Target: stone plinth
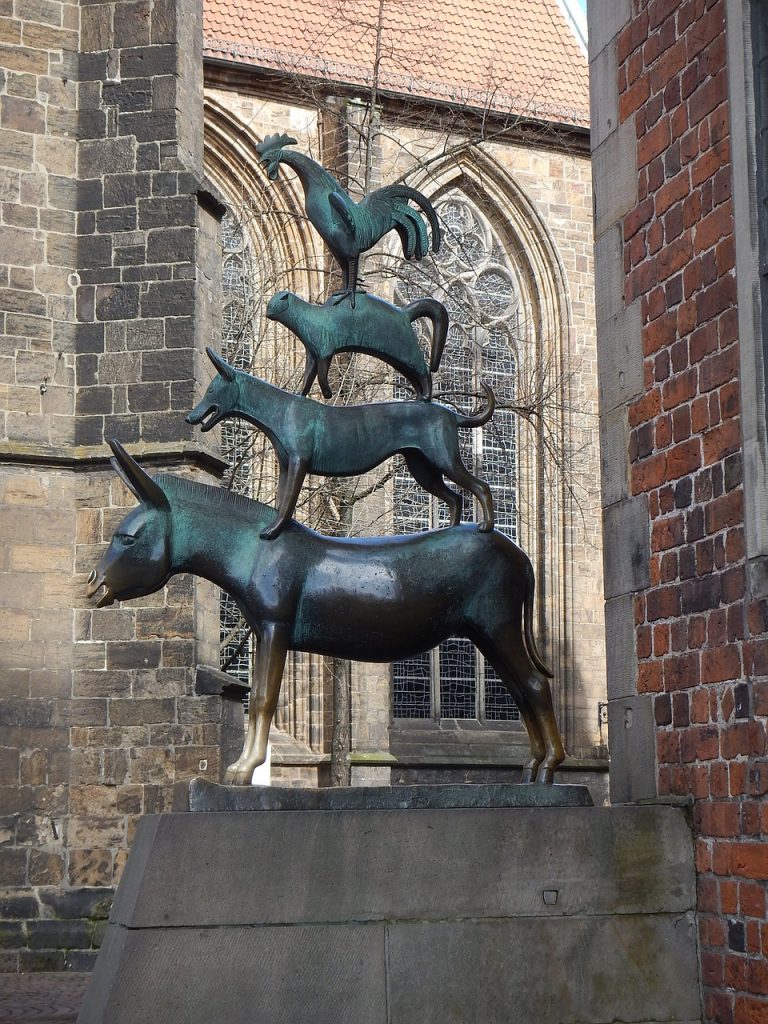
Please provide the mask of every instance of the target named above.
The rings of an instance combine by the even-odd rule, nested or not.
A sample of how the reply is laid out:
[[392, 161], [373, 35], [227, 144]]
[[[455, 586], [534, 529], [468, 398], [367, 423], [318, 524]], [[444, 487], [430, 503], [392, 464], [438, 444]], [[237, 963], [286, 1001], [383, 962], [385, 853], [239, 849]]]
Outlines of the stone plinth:
[[583, 1024], [603, 1022], [688, 1022], [699, 1018], [694, 921], [695, 892], [690, 831], [681, 809], [668, 807], [432, 807], [395, 809], [376, 807], [365, 809], [227, 811], [146, 816], [140, 824], [79, 1024], [125, 1024], [158, 1019], [167, 1024], [346, 1024]]
[[277, 810], [384, 810], [515, 807], [593, 806], [588, 787], [571, 785], [506, 784], [486, 785], [459, 784], [438, 786], [419, 785], [405, 786], [338, 787], [321, 789], [266, 786], [243, 787], [219, 785], [198, 777], [189, 783], [189, 809], [198, 812]]

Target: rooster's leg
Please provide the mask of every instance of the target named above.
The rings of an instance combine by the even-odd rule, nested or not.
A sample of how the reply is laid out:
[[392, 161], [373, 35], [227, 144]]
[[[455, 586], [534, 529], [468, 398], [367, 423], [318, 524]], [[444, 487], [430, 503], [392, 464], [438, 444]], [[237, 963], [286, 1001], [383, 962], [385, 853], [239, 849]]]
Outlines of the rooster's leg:
[[359, 256], [350, 258], [347, 264], [342, 268], [344, 276], [343, 286], [341, 291], [334, 293], [334, 304], [338, 304], [344, 299], [350, 297], [352, 308], [355, 308], [355, 303], [358, 280]]

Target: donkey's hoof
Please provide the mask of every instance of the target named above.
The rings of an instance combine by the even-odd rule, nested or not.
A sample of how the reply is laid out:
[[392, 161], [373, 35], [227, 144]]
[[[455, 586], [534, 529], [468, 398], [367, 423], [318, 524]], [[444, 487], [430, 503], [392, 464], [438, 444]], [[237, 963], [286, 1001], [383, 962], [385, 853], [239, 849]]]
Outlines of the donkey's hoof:
[[535, 780], [537, 767], [525, 767], [522, 772], [521, 783], [524, 784], [532, 784]]
[[541, 768], [539, 771], [537, 780], [539, 784], [552, 785], [554, 781], [555, 769], [547, 767], [548, 768]]
[[228, 785], [239, 785], [246, 786], [251, 784], [252, 777], [254, 768], [247, 766], [243, 767], [239, 761], [227, 767], [224, 777], [224, 783]]

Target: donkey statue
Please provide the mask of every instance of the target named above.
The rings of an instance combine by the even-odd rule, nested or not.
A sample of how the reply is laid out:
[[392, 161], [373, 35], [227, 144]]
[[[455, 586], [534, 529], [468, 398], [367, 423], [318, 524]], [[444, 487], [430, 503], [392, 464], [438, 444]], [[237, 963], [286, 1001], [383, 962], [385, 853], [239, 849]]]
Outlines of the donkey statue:
[[225, 779], [231, 784], [249, 785], [255, 768], [265, 760], [270, 726], [275, 712], [288, 650], [300, 650], [343, 659], [390, 662], [422, 653], [453, 634], [469, 638], [490, 662], [517, 703], [529, 736], [531, 755], [523, 770], [523, 782], [553, 783], [555, 770], [565, 755], [555, 717], [549, 682], [550, 672], [537, 651], [532, 631], [534, 577], [531, 563], [523, 551], [502, 534], [467, 525], [402, 537], [351, 539], [329, 539], [290, 520], [278, 538], [266, 543], [259, 534], [274, 515], [274, 508], [221, 489], [166, 474], [151, 478], [114, 439], [112, 466], [141, 503], [116, 528], [109, 547], [88, 579], [88, 597], [99, 595], [97, 607], [152, 594], [175, 574], [185, 572], [203, 576], [233, 595], [259, 642], [246, 738], [240, 758], [227, 768]]

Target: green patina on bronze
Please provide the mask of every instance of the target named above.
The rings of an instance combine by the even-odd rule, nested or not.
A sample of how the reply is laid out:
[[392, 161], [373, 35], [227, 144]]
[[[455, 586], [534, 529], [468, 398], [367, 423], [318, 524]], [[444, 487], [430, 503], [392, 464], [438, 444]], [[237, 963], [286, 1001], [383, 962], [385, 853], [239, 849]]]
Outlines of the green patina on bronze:
[[438, 404], [418, 401], [395, 401], [355, 406], [333, 407], [286, 391], [235, 368], [208, 347], [207, 352], [218, 371], [201, 402], [187, 415], [187, 421], [207, 431], [226, 418], [241, 417], [264, 431], [273, 444], [280, 468], [277, 517], [260, 535], [265, 539], [277, 537], [292, 515], [306, 474], [346, 477], [363, 474], [400, 452], [417, 483], [449, 504], [451, 526], [461, 522], [462, 496], [444, 484], [443, 475], [476, 495], [483, 509], [482, 532], [493, 529], [493, 501], [489, 485], [469, 472], [460, 458], [458, 427], [479, 427], [491, 418], [496, 404], [492, 389], [483, 383], [488, 405], [471, 417]]
[[[419, 299], [401, 308], [366, 293], [358, 294], [356, 304], [331, 298], [321, 305], [309, 303], [289, 291], [281, 291], [271, 298], [266, 309], [267, 317], [288, 327], [307, 349], [306, 365], [302, 394], [308, 394], [317, 376], [324, 398], [332, 398], [332, 391], [328, 382], [329, 365], [334, 355], [340, 352], [361, 352], [375, 356], [391, 365], [414, 386], [419, 397], [430, 400], [432, 393], [432, 374], [438, 370], [446, 341], [449, 323], [448, 312], [443, 304], [431, 298]], [[427, 366], [412, 325], [414, 320], [427, 317], [432, 323], [430, 362]]]
[[265, 760], [269, 729], [276, 709], [287, 652], [295, 649], [344, 659], [390, 662], [425, 652], [450, 636], [468, 637], [489, 661], [517, 703], [528, 732], [532, 755], [523, 772], [523, 782], [551, 783], [564, 754], [554, 714], [547, 668], [537, 651], [532, 631], [534, 578], [530, 561], [520, 548], [497, 531], [482, 532], [472, 525], [402, 537], [351, 539], [330, 539], [291, 521], [277, 540], [265, 543], [259, 534], [274, 516], [274, 508], [230, 492], [169, 475], [149, 476], [115, 440], [113, 466], [141, 503], [117, 526], [108, 549], [89, 579], [88, 595], [94, 598], [103, 587], [99, 607], [152, 594], [177, 573], [187, 572], [209, 579], [232, 595], [259, 640], [247, 735], [241, 757], [227, 769], [226, 782], [249, 785], [254, 768]]
[[[389, 185], [374, 191], [356, 204], [336, 179], [322, 166], [304, 154], [284, 148], [297, 142], [286, 134], [268, 136], [256, 148], [271, 180], [277, 179], [281, 162], [296, 171], [304, 191], [306, 215], [338, 262], [343, 272], [343, 289], [338, 298], [349, 296], [354, 306], [357, 285], [360, 254], [369, 250], [385, 235], [394, 229], [399, 236], [405, 259], [422, 259], [430, 249], [429, 239], [422, 212], [431, 229], [433, 251], [439, 251], [441, 236], [437, 216], [429, 200], [417, 190], [402, 184]], [[420, 210], [414, 210], [408, 203], [413, 202]]]
[[[102, 606], [155, 593], [176, 573], [186, 572], [207, 578], [232, 595], [258, 641], [247, 733], [241, 757], [227, 769], [226, 782], [248, 785], [255, 768], [265, 760], [270, 727], [275, 712], [288, 650], [304, 651], [339, 659], [392, 662], [423, 653], [450, 637], [470, 638], [496, 671], [518, 706], [529, 736], [531, 755], [523, 770], [523, 781], [550, 784], [565, 754], [554, 714], [548, 669], [538, 654], [532, 631], [534, 574], [526, 553], [494, 529], [491, 488], [469, 472], [460, 457], [458, 427], [479, 427], [491, 418], [496, 402], [491, 388], [485, 383], [486, 407], [468, 416], [428, 400], [447, 336], [448, 315], [441, 303], [426, 297], [401, 309], [364, 293], [356, 298], [359, 257], [390, 230], [398, 231], [406, 258], [422, 258], [429, 249], [426, 217], [436, 252], [441, 238], [435, 211], [424, 196], [405, 185], [386, 186], [355, 204], [332, 176], [310, 158], [284, 147], [296, 141], [282, 135], [269, 137], [257, 148], [272, 179], [285, 162], [297, 172], [305, 191], [307, 214], [344, 270], [344, 290], [319, 307], [285, 291], [272, 298], [266, 314], [291, 328], [308, 350], [303, 395], [295, 395], [232, 367], [211, 349], [206, 350], [218, 373], [187, 420], [207, 431], [226, 418], [241, 417], [265, 432], [272, 444], [280, 467], [276, 508], [226, 491], [163, 474], [154, 480], [113, 440], [113, 466], [141, 503], [116, 529], [109, 547], [89, 579], [88, 593]], [[449, 505], [451, 528], [402, 537], [328, 538], [299, 525], [291, 519], [306, 474], [347, 477], [364, 473], [400, 452], [417, 482]], [[422, 401], [392, 401], [359, 406], [329, 407], [305, 397], [317, 375], [325, 397], [329, 397], [328, 366], [335, 352], [363, 350], [390, 363], [412, 382]], [[460, 525], [462, 496], [447, 486], [443, 476], [476, 495], [484, 511], [481, 525]], [[412, 325], [422, 315], [432, 319], [433, 331], [429, 369], [421, 352]]]

